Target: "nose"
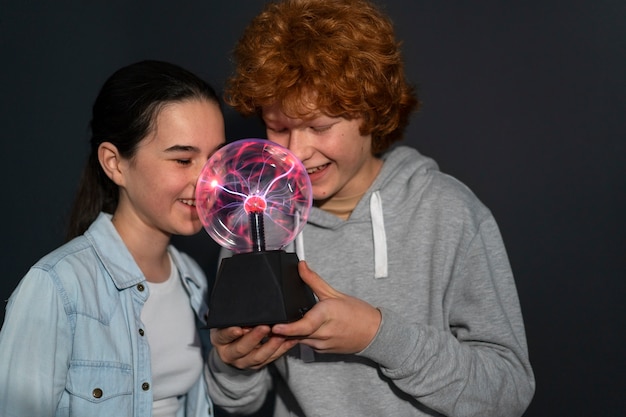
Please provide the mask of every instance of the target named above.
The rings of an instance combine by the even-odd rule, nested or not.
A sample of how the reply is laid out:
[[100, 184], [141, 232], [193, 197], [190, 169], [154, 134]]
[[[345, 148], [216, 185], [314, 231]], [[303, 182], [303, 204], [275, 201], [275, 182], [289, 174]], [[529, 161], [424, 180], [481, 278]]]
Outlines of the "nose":
[[195, 191], [198, 180], [200, 176], [205, 165], [205, 163], [200, 163], [195, 166], [195, 169], [191, 170], [189, 177], [189, 179], [193, 186]]
[[306, 132], [303, 130], [295, 129], [290, 131], [289, 136], [287, 147], [299, 160], [304, 161], [309, 157], [311, 153], [311, 149]]

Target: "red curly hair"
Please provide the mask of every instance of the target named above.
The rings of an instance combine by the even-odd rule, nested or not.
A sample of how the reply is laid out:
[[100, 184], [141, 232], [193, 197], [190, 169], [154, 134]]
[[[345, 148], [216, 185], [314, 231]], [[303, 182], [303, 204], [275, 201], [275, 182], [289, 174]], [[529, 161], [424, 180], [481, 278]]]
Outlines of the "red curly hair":
[[227, 80], [224, 100], [242, 115], [261, 114], [262, 107], [278, 103], [286, 114], [292, 117], [305, 118], [311, 115], [311, 97], [316, 109], [329, 116], [350, 119], [362, 117], [360, 134], [372, 134], [374, 155], [383, 152], [400, 139], [409, 121], [410, 113], [419, 107], [415, 89], [406, 82], [399, 42], [395, 40], [392, 22], [376, 6], [365, 0], [286, 0], [267, 4], [262, 12], [251, 21], [235, 47], [234, 56], [236, 66], [234, 74]]

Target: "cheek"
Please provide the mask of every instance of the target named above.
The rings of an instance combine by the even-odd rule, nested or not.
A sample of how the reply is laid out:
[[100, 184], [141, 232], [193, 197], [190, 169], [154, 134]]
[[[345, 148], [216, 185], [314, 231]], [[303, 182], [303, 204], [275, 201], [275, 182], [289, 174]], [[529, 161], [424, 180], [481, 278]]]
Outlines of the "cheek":
[[352, 176], [359, 172], [361, 168], [364, 164], [367, 158], [361, 153], [359, 148], [352, 148], [351, 152], [345, 149], [336, 154], [338, 158], [336, 160], [337, 165], [340, 172], [344, 175]]
[[267, 138], [268, 140], [284, 147], [288, 147], [288, 140], [285, 136], [272, 134], [272, 133], [268, 131], [266, 132]]
[[172, 174], [168, 175], [168, 173], [164, 171], [156, 171], [145, 178], [143, 194], [146, 199], [151, 200], [156, 204], [159, 204], [167, 200], [163, 197], [176, 192], [180, 187], [178, 185], [180, 182], [175, 175]]

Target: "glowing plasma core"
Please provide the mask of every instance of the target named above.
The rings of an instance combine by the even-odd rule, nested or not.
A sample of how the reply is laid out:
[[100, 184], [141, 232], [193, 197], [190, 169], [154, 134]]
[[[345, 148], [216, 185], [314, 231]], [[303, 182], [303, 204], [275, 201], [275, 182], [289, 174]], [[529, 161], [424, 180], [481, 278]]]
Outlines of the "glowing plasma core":
[[265, 211], [267, 204], [264, 198], [260, 196], [256, 195], [252, 195], [247, 197], [244, 203], [244, 208], [247, 213], [261, 213]]
[[231, 143], [218, 150], [206, 163], [198, 179], [196, 187], [196, 205], [200, 218], [207, 233], [220, 245], [236, 253], [251, 252], [255, 247], [252, 235], [256, 225], [250, 224], [250, 212], [261, 216], [266, 250], [278, 250], [290, 243], [302, 229], [308, 217], [312, 202], [312, 193], [310, 180], [304, 166], [288, 149], [267, 140], [259, 139], [242, 139]]

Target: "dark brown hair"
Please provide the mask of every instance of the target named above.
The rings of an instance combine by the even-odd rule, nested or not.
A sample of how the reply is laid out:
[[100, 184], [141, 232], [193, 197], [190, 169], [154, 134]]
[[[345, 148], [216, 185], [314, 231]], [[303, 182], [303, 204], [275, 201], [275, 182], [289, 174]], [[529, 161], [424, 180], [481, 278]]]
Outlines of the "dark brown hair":
[[66, 237], [69, 240], [85, 232], [101, 211], [113, 214], [117, 207], [119, 194], [119, 188], [104, 172], [98, 160], [98, 149], [101, 143], [109, 142], [116, 146], [122, 157], [129, 159], [134, 156], [138, 145], [150, 132], [160, 110], [168, 103], [196, 99], [219, 103], [219, 99], [212, 87], [194, 74], [174, 64], [158, 61], [146, 60], [129, 65], [118, 70], [108, 78], [101, 88], [92, 108], [90, 153], [81, 178], [70, 215]]

